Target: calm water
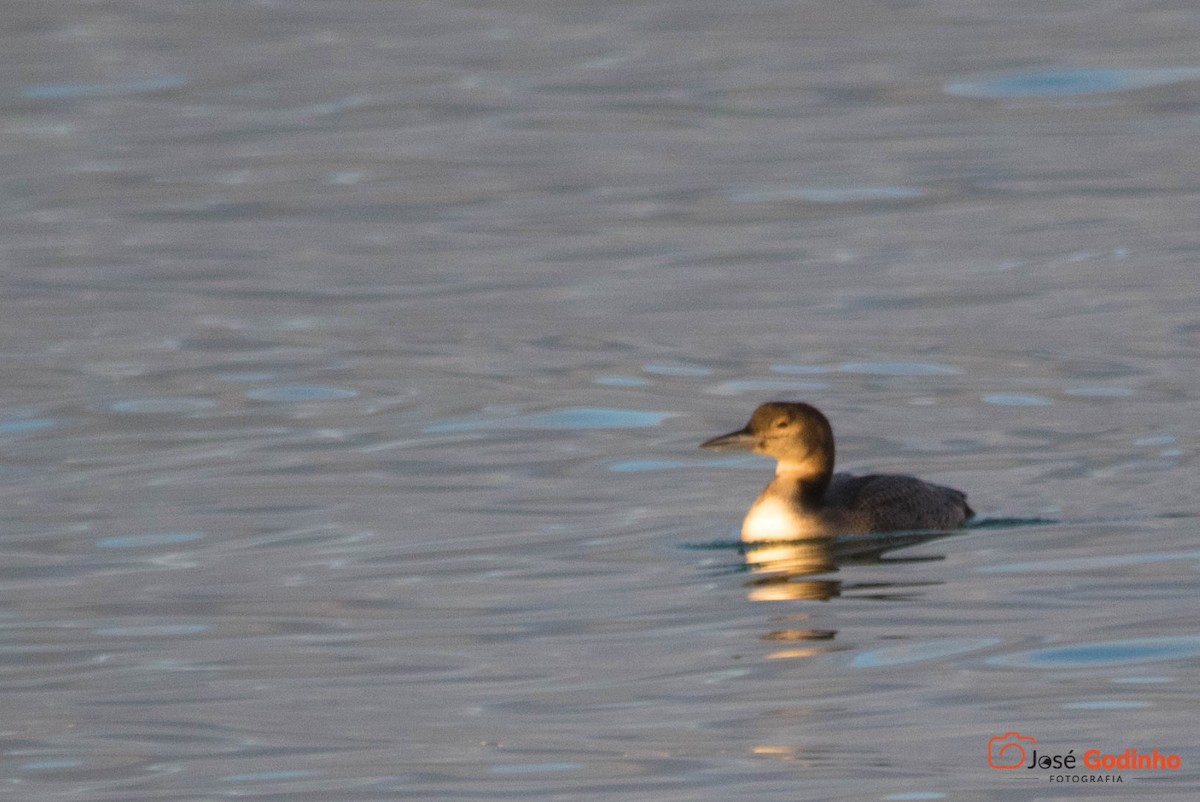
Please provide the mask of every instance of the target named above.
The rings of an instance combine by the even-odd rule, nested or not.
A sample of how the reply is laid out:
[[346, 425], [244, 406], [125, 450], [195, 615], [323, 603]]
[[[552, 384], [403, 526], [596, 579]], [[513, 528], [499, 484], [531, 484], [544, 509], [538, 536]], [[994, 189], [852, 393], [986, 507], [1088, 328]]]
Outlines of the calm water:
[[[15, 3], [5, 11], [0, 99], [0, 339], [4, 349], [0, 452], [0, 788], [17, 799], [574, 800], [1194, 798], [1200, 785], [1197, 423], [1199, 416], [1200, 17], [1190, 3], [603, 3], [117, 3]], [[740, 425], [759, 401], [806, 398], [833, 418], [844, 469], [911, 471], [967, 490], [984, 522], [950, 538], [853, 538], [742, 554], [735, 531], [770, 464], [699, 451], [698, 442]], [[1012, 731], [1036, 740], [1039, 755], [1177, 753], [1181, 770], [1076, 770], [1123, 780], [1119, 788], [1051, 782], [1054, 771], [989, 769], [988, 740]]]

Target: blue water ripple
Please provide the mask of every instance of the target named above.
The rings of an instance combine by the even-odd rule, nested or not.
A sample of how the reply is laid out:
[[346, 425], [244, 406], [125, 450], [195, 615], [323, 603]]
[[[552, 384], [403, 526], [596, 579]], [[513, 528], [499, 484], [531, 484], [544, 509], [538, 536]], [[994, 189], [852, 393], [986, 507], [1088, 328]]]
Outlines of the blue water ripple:
[[58, 420], [51, 418], [39, 418], [35, 419], [20, 419], [0, 422], [0, 433], [22, 433], [39, 430], [52, 427], [58, 424]]
[[640, 472], [666, 470], [687, 467], [691, 464], [680, 460], [661, 460], [646, 459], [642, 460], [627, 460], [614, 463], [609, 466], [609, 470], [613, 472]]
[[33, 761], [21, 765], [21, 770], [36, 771], [75, 768], [83, 765], [83, 761], [78, 759], [45, 759], [47, 760]]
[[829, 389], [831, 385], [827, 382], [773, 379], [745, 379], [726, 382], [713, 388], [710, 392], [717, 395], [738, 395], [748, 393], [798, 393], [817, 392]]
[[251, 372], [236, 372], [219, 374], [218, 378], [222, 381], [229, 382], [250, 382], [269, 381], [275, 378], [275, 374], [266, 372]]
[[313, 776], [314, 772], [306, 770], [278, 770], [274, 771], [230, 775], [220, 778], [226, 782], [266, 782], [296, 779]]
[[842, 372], [892, 376], [921, 376], [944, 375], [960, 375], [962, 371], [954, 367], [935, 363], [913, 362], [849, 362], [843, 364], [838, 368]]
[[1200, 655], [1200, 635], [1135, 639], [1086, 643], [1032, 650], [994, 657], [987, 660], [988, 664], [1030, 668], [1073, 668], [1131, 664], [1164, 660], [1195, 658]]
[[251, 400], [281, 402], [295, 402], [337, 400], [352, 398], [357, 396], [358, 392], [352, 389], [317, 385], [286, 385], [284, 386], [261, 388], [248, 391], [244, 395]]
[[593, 382], [600, 385], [607, 386], [625, 387], [646, 386], [650, 384], [648, 380], [642, 377], [625, 375], [602, 375], [594, 378]]
[[1066, 395], [1101, 398], [1121, 398], [1132, 397], [1134, 393], [1133, 389], [1121, 387], [1078, 387], [1074, 388], [1069, 388], [1064, 391]]
[[465, 431], [514, 429], [538, 429], [555, 430], [641, 428], [656, 426], [670, 417], [674, 417], [674, 413], [607, 408], [579, 407], [548, 411], [510, 418], [496, 419], [450, 421], [429, 426], [423, 430], [427, 433], [439, 433]]
[[185, 414], [214, 408], [218, 406], [218, 402], [210, 399], [190, 398], [138, 398], [118, 401], [109, 405], [109, 410], [120, 413], [145, 414]]
[[1150, 564], [1160, 562], [1179, 562], [1200, 560], [1200, 551], [1185, 551], [1181, 552], [1156, 552], [1115, 555], [1088, 556], [1051, 560], [1027, 561], [986, 566], [976, 569], [980, 573], [1053, 573], [1065, 571], [1109, 570], [1120, 567]]
[[1063, 705], [1063, 709], [1086, 710], [1110, 710], [1137, 709], [1151, 707], [1151, 704], [1147, 702], [1127, 700], [1097, 700], [1093, 701], [1085, 701], [1069, 703]]
[[1170, 445], [1176, 443], [1176, 439], [1173, 435], [1166, 434], [1162, 435], [1149, 436], [1137, 439], [1134, 444], [1137, 446], [1149, 446]]
[[96, 547], [117, 549], [124, 548], [139, 548], [168, 545], [190, 542], [204, 538], [206, 534], [202, 532], [169, 532], [138, 535], [115, 536], [102, 538], [96, 541]]
[[774, 364], [769, 367], [772, 372], [791, 375], [810, 375], [827, 373], [831, 370], [827, 366], [815, 365]]
[[669, 364], [647, 364], [642, 367], [644, 372], [653, 374], [676, 377], [700, 377], [712, 375], [713, 371], [706, 367], [691, 365]]
[[964, 639], [949, 638], [896, 646], [886, 647], [859, 654], [852, 659], [850, 665], [855, 668], [873, 668], [915, 663], [955, 656], [992, 647], [1000, 643], [1000, 639], [990, 638]]
[[109, 97], [154, 92], [180, 88], [189, 82], [185, 75], [164, 75], [157, 77], [131, 81], [103, 83], [75, 82], [63, 83], [35, 84], [25, 86], [20, 91], [22, 97], [40, 99], [66, 99], [92, 97]]
[[737, 203], [755, 203], [785, 201], [798, 201], [825, 204], [858, 203], [881, 201], [904, 200], [923, 197], [928, 193], [924, 188], [907, 186], [862, 186], [858, 187], [802, 187], [768, 190], [750, 190], [730, 193], [730, 200]]
[[1051, 400], [1040, 396], [1020, 394], [990, 394], [983, 397], [984, 402], [992, 404], [1011, 406], [1032, 406], [1049, 405], [1053, 402]]
[[493, 766], [490, 771], [495, 774], [513, 775], [571, 771], [579, 769], [581, 764], [568, 762], [552, 763], [514, 764]]
[[152, 625], [102, 628], [94, 630], [94, 634], [103, 636], [120, 637], [160, 637], [196, 634], [206, 632], [211, 628], [206, 624], [182, 624], [178, 625]]
[[1200, 80], [1200, 67], [1178, 67], [1173, 68], [1119, 69], [1104, 68], [1048, 69], [1006, 74], [970, 81], [949, 84], [944, 91], [953, 95], [990, 98], [1048, 98], [1128, 91], [1187, 81]]

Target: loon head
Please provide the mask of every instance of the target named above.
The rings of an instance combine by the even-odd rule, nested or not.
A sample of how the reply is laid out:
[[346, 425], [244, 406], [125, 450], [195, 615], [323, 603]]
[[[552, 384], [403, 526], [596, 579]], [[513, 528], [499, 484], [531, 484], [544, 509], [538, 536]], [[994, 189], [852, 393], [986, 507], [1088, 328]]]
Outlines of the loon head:
[[744, 450], [772, 457], [778, 461], [777, 473], [829, 474], [832, 470], [834, 459], [834, 440], [831, 426], [824, 414], [809, 404], [797, 402], [767, 402], [756, 408], [745, 428], [705, 441], [700, 447], [721, 450]]

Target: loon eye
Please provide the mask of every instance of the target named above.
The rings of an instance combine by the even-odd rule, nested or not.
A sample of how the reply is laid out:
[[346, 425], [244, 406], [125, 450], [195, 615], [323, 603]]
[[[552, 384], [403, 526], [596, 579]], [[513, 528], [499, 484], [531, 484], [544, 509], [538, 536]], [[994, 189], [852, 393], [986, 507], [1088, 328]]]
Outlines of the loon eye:
[[785, 418], [781, 418], [776, 422], [775, 427], [781, 429], [786, 428], [790, 425], [790, 421]]

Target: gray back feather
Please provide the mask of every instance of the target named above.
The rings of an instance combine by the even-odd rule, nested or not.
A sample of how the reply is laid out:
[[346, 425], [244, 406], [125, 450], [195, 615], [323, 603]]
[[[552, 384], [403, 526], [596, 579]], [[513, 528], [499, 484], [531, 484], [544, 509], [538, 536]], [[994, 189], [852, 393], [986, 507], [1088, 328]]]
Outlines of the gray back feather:
[[959, 528], [974, 514], [961, 491], [930, 483], [905, 475], [875, 475], [856, 476], [840, 473], [834, 475], [824, 498], [825, 513], [860, 531], [877, 532], [911, 530]]

